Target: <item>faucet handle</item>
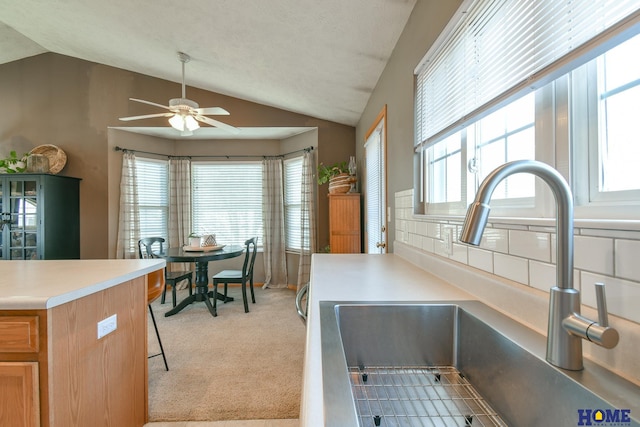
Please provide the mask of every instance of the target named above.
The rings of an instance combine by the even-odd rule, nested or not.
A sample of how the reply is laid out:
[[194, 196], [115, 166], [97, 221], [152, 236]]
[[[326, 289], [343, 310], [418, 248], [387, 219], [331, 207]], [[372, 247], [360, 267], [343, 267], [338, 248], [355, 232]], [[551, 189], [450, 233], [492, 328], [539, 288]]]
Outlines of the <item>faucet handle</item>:
[[608, 312], [607, 308], [604, 283], [595, 283], [596, 300], [598, 315], [598, 324], [593, 324], [586, 330], [588, 339], [606, 348], [612, 348], [616, 346], [619, 340], [618, 332], [608, 324]]
[[604, 327], [608, 327], [608, 313], [605, 292], [605, 284], [599, 282], [595, 283], [595, 287], [596, 299], [598, 315], [598, 324]]

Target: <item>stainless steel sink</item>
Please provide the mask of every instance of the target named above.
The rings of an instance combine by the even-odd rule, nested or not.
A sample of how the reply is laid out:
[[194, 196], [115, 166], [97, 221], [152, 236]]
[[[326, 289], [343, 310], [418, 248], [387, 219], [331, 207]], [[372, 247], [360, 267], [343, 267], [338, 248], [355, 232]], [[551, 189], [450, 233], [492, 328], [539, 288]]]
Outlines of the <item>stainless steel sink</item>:
[[567, 371], [553, 366], [545, 361], [546, 343], [545, 337], [477, 301], [400, 303], [320, 302], [323, 376], [323, 392], [326, 426], [376, 426], [452, 425], [567, 426], [592, 425], [640, 426], [640, 388], [618, 376], [587, 360], [583, 371]]

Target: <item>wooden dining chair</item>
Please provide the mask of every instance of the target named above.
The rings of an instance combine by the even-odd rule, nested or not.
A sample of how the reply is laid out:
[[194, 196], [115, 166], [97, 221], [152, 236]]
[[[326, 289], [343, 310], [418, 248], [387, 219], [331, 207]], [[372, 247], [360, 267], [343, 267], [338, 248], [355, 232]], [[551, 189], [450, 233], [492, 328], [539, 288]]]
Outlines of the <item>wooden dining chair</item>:
[[[241, 284], [245, 313], [249, 312], [246, 288], [247, 283], [249, 283], [251, 295], [252, 303], [256, 303], [253, 284], [253, 271], [257, 250], [257, 237], [245, 240], [245, 258], [243, 264], [242, 270], [224, 270], [213, 276], [213, 296], [217, 295], [218, 283], [224, 283], [224, 303], [227, 303], [227, 292], [229, 283], [237, 284]], [[213, 302], [214, 316], [217, 316], [217, 298], [213, 298]]]
[[[165, 266], [165, 286], [162, 292], [161, 299], [161, 304], [165, 304], [166, 290], [166, 286], [169, 285], [172, 287], [172, 299], [173, 307], [176, 306], [176, 285], [184, 280], [188, 280], [188, 287], [189, 295], [192, 295], [193, 271], [169, 271]], [[156, 253], [163, 253], [163, 246], [165, 239], [161, 237], [152, 237], [148, 238], [143, 238], [138, 241], [140, 259], [157, 258]], [[154, 253], [153, 245], [157, 245], [157, 249]]]

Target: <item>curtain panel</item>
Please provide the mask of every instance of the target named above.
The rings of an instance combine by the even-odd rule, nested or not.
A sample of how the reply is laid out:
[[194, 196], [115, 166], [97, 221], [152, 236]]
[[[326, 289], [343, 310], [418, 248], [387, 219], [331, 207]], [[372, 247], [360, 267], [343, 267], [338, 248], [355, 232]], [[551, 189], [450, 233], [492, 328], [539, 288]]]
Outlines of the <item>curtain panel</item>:
[[135, 153], [126, 150], [123, 154], [120, 190], [120, 202], [116, 251], [116, 258], [132, 259], [138, 257], [138, 250], [137, 243], [140, 237], [140, 218], [138, 206], [137, 181], [136, 174]]
[[288, 281], [285, 246], [286, 247], [285, 237], [284, 206], [283, 163], [282, 159], [264, 159], [263, 164], [263, 226], [264, 230], [263, 253], [265, 276], [264, 288], [282, 288], [287, 287]]
[[315, 215], [316, 195], [315, 156], [314, 151], [305, 151], [303, 158], [301, 189], [301, 245], [298, 269], [297, 290], [309, 282], [310, 278], [311, 254], [315, 251], [316, 243], [316, 213]]
[[[187, 238], [192, 231], [191, 222], [191, 161], [188, 159], [171, 158], [169, 161], [169, 204], [168, 227], [168, 243], [167, 247], [181, 247], [186, 244]], [[187, 271], [191, 270], [191, 266], [187, 263], [171, 263], [169, 268], [183, 271]], [[187, 281], [183, 281], [177, 288], [182, 289], [186, 287]]]

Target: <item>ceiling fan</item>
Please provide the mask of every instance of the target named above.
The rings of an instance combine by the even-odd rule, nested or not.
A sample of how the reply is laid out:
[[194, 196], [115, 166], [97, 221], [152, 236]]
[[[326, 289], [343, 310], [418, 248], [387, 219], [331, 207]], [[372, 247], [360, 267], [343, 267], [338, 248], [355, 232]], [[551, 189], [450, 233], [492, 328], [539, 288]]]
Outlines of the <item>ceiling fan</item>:
[[190, 56], [182, 52], [178, 52], [178, 57], [182, 64], [182, 97], [178, 98], [170, 99], [168, 106], [136, 98], [128, 98], [132, 101], [143, 103], [168, 110], [168, 112], [119, 118], [123, 121], [128, 121], [160, 117], [168, 117], [170, 126], [181, 132], [182, 137], [192, 135], [194, 130], [200, 128], [199, 121], [207, 124], [227, 131], [233, 133], [238, 133], [239, 129], [227, 124], [205, 116], [210, 115], [229, 115], [229, 112], [220, 107], [214, 107], [200, 108], [196, 102], [186, 98], [185, 81], [185, 63], [190, 61]]

